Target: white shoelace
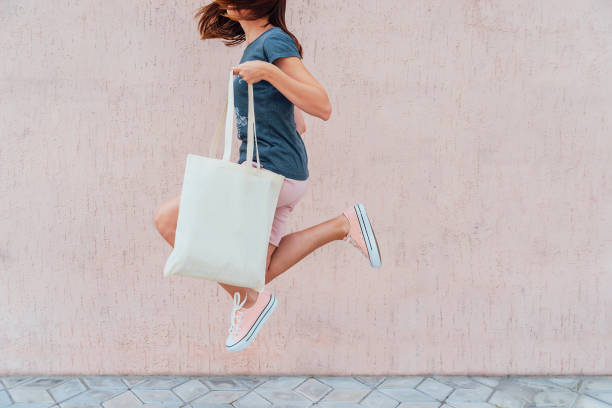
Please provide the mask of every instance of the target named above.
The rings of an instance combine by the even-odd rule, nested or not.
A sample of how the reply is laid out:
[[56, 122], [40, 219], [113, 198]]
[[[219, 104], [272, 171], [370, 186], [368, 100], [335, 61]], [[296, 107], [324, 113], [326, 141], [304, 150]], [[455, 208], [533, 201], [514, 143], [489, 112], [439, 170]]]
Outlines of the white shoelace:
[[363, 254], [358, 242], [349, 235], [347, 235], [343, 240], [345, 243], [351, 246]]
[[228, 330], [229, 334], [235, 337], [239, 330], [242, 317], [243, 317], [244, 311], [240, 311], [247, 299], [246, 295], [244, 301], [240, 302], [240, 293], [235, 291], [234, 296], [234, 303], [232, 308], [231, 317], [231, 325]]

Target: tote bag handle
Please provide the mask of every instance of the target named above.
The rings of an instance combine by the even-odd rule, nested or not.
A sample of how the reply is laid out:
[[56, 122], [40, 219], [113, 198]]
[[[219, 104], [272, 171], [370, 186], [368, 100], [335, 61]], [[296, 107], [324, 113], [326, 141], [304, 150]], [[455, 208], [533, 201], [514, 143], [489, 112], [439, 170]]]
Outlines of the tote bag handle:
[[[225, 142], [223, 160], [229, 161], [231, 156], [232, 144], [232, 135], [235, 116], [234, 107], [234, 90], [233, 83], [234, 79], [233, 68], [229, 76], [227, 105], [226, 105], [220, 121], [218, 125], [209, 150], [209, 157], [216, 157], [217, 146], [221, 132], [224, 116], [225, 118]], [[253, 144], [255, 144], [257, 164], [257, 168], [261, 167], [258, 151], [256, 135], [255, 118], [253, 90], [253, 85], [248, 83], [248, 113], [247, 136], [247, 148], [246, 157], [247, 165], [251, 165], [252, 161]]]

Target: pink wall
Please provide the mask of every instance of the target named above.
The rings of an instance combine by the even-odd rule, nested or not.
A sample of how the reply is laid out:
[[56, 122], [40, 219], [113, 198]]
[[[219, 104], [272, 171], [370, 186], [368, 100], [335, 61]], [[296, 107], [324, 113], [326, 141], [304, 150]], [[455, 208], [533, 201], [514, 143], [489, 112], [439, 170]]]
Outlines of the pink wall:
[[357, 200], [367, 204], [382, 250], [383, 268], [374, 270], [341, 241], [322, 247], [269, 285], [280, 305], [250, 348], [234, 355], [223, 348], [233, 299], [215, 282], [161, 275], [170, 247], [155, 231], [152, 216], [159, 204], [179, 194], [187, 153], [206, 154], [225, 99], [227, 70], [241, 59], [242, 47], [227, 48], [218, 40], [200, 42], [192, 17], [200, 1], [8, 1], [0, 2], [0, 135], [1, 241], [0, 252], [0, 374], [49, 373], [372, 374], [602, 374], [612, 368], [612, 86], [612, 3], [606, 0], [562, 1], [289, 1], [287, 23], [303, 44], [307, 69], [327, 88], [334, 110], [328, 123], [306, 115], [311, 188], [291, 217], [287, 231], [305, 228], [330, 218]]

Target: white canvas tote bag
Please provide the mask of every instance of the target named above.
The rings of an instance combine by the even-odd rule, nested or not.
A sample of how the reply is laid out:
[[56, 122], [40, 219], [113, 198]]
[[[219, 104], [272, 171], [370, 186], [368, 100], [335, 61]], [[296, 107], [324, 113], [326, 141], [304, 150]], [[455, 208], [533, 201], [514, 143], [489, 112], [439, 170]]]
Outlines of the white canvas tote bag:
[[179, 207], [174, 247], [164, 267], [164, 277], [175, 274], [206, 279], [237, 286], [251, 288], [260, 292], [264, 289], [268, 244], [277, 202], [285, 176], [260, 167], [257, 149], [257, 168], [252, 166], [253, 148], [256, 144], [253, 86], [248, 83], [248, 121], [246, 162], [241, 165], [230, 160], [232, 147], [235, 114], [234, 109], [233, 68], [229, 75], [228, 99], [225, 111], [225, 145], [222, 159], [216, 159], [216, 149], [221, 127], [216, 132], [210, 147], [209, 158], [193, 154], [187, 154], [186, 165]]

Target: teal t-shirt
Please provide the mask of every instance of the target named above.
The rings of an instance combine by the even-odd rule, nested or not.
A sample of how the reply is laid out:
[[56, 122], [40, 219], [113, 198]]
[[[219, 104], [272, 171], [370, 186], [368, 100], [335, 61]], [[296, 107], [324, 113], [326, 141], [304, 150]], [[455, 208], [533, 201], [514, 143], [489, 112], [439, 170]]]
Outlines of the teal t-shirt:
[[[265, 79], [253, 84], [253, 94], [255, 105], [255, 126], [260, 162], [262, 167], [291, 179], [300, 180], [305, 180], [309, 177], [307, 152], [301, 136], [297, 130], [294, 115], [294, 104]], [[245, 48], [240, 63], [252, 60], [261, 60], [271, 63], [278, 58], [293, 56], [301, 58], [295, 42], [282, 28], [275, 26], [268, 29], [261, 34]], [[238, 75], [234, 74], [234, 101], [236, 117], [237, 136], [242, 142], [239, 149], [240, 154], [239, 163], [246, 161], [247, 139], [248, 103], [248, 83]], [[257, 162], [257, 153], [254, 145], [252, 161]]]

